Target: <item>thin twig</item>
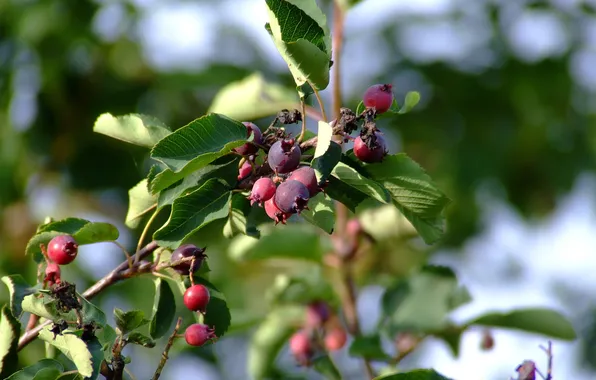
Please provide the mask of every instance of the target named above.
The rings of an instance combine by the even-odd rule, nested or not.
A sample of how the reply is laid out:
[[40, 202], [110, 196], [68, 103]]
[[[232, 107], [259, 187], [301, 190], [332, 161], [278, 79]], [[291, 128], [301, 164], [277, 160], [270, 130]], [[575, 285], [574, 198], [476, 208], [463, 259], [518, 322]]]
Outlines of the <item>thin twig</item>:
[[547, 360], [548, 358], [547, 365], [547, 371], [546, 375], [545, 380], [552, 380], [552, 372], [553, 360], [552, 345], [552, 341], [548, 341], [548, 345], [549, 346], [545, 347], [541, 345], [540, 347], [547, 355]]
[[322, 120], [326, 122], [328, 121], [325, 110], [324, 104], [321, 97], [319, 92], [313, 86], [313, 91], [314, 93], [320, 108], [322, 117]]
[[333, 114], [335, 119], [339, 121], [340, 115], [340, 110], [342, 105], [341, 76], [341, 57], [343, 46], [343, 35], [344, 13], [338, 1], [333, 1], [333, 27], [332, 40], [334, 60], [333, 67], [333, 94], [332, 98]]
[[304, 99], [301, 99], [301, 105], [302, 119], [301, 132], [298, 138], [297, 139], [298, 143], [301, 143], [305, 135], [307, 128], [306, 129], [307, 118], [306, 111], [306, 107]]
[[158, 380], [165, 365], [169, 357], [168, 356], [169, 351], [173, 344], [179, 330], [183, 319], [179, 317], [176, 324], [173, 332], [169, 338], [166, 346], [162, 354], [161, 360], [156, 370], [152, 380]]
[[112, 241], [112, 243], [113, 243], [119, 247], [123, 252], [125, 255], [128, 262], [129, 268], [132, 268], [133, 264], [132, 258], [126, 249], [123, 245], [116, 241]]

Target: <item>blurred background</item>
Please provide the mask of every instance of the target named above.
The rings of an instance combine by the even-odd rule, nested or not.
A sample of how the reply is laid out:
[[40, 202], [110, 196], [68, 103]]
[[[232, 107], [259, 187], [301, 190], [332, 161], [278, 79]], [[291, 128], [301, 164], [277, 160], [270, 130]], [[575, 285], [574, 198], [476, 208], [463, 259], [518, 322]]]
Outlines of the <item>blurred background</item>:
[[[448, 210], [447, 236], [433, 248], [431, 262], [452, 265], [475, 299], [454, 313], [454, 319], [461, 320], [488, 310], [505, 310], [522, 306], [549, 306], [565, 312], [577, 328], [580, 338], [575, 343], [554, 342], [555, 378], [594, 379], [596, 374], [596, 176], [596, 1], [562, 0], [540, 1], [506, 0], [363, 0], [347, 13], [343, 67], [344, 106], [355, 108], [366, 88], [373, 83], [392, 83], [399, 103], [407, 91], [418, 90], [423, 99], [411, 114], [383, 120], [381, 127], [391, 139], [390, 152], [405, 151], [423, 166], [453, 201]], [[101, 114], [147, 113], [159, 118], [175, 129], [206, 113], [218, 89], [258, 71], [268, 80], [293, 89], [293, 80], [263, 26], [268, 19], [264, 0], [0, 0], [0, 274], [21, 273], [33, 283], [36, 269], [23, 250], [36, 227], [47, 215], [57, 218], [72, 216], [115, 223], [121, 230], [120, 242], [132, 250], [140, 231], [128, 230], [123, 223], [128, 204], [127, 191], [147, 174], [147, 151], [91, 132], [95, 119]], [[494, 350], [480, 351], [481, 330], [465, 333], [460, 357], [453, 357], [443, 342], [428, 340], [418, 353], [403, 363], [405, 367], [433, 367], [456, 380], [507, 379], [523, 359], [533, 359], [544, 369], [547, 359], [537, 345], [547, 343], [544, 337], [496, 329]], [[211, 280], [226, 293], [234, 315], [263, 317], [263, 291], [276, 273], [271, 267], [231, 263], [227, 256], [227, 241], [220, 235], [223, 222], [212, 224], [195, 236], [197, 242], [210, 247]], [[193, 373], [197, 379], [245, 379], [246, 348], [251, 329], [228, 335], [215, 346], [192, 350], [178, 343], [162, 379], [181, 379]], [[124, 259], [118, 248], [108, 243], [82, 247], [75, 267], [68, 267], [63, 275], [84, 289]], [[150, 279], [140, 278], [95, 299], [108, 313], [114, 308], [151, 310]], [[360, 308], [366, 332], [375, 327], [382, 288], [364, 275]], [[151, 377], [160, 349], [130, 348], [131, 370], [139, 379]], [[43, 345], [36, 341], [19, 358], [24, 366], [43, 356]], [[310, 378], [285, 352], [279, 360], [291, 371]], [[341, 353], [339, 359], [348, 373], [357, 373], [360, 364]], [[381, 257], [373, 264], [391, 273]], [[6, 287], [0, 287], [0, 302], [7, 301]], [[330, 1], [319, 1], [324, 10], [330, 11]], [[330, 108], [329, 90], [322, 95]], [[270, 118], [256, 121], [266, 127]]]

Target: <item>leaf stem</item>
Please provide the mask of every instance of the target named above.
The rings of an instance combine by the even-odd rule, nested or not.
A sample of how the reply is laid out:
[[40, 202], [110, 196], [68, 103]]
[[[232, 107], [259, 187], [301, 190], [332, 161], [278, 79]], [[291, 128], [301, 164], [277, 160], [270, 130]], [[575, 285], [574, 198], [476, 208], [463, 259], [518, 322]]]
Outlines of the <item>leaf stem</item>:
[[120, 243], [114, 240], [114, 241], [111, 242], [113, 243], [121, 249], [125, 255], [128, 262], [129, 268], [132, 268], [133, 264], [132, 258], [124, 246]]
[[[155, 211], [149, 219], [146, 224], [142, 232], [137, 245], [137, 251], [140, 251], [144, 240], [145, 239], [149, 229], [151, 225], [157, 216], [160, 210], [156, 209]], [[135, 264], [139, 261], [138, 257], [135, 257]]]
[[325, 107], [319, 92], [313, 86], [313, 90], [318, 103], [321, 111], [322, 119], [323, 121], [327, 122], [328, 120], [326, 114]]
[[301, 107], [302, 119], [301, 132], [297, 140], [299, 144], [300, 143], [301, 143], [305, 135], [307, 129], [306, 126], [307, 121], [306, 108], [305, 102], [303, 98], [301, 98]]
[[179, 336], [177, 334], [182, 322], [182, 318], [179, 317], [176, 324], [173, 332], [170, 336], [168, 340], [167, 344], [162, 354], [161, 360], [153, 376], [152, 380], [158, 380], [165, 365], [169, 357], [168, 356], [169, 351], [174, 342], [175, 338]]

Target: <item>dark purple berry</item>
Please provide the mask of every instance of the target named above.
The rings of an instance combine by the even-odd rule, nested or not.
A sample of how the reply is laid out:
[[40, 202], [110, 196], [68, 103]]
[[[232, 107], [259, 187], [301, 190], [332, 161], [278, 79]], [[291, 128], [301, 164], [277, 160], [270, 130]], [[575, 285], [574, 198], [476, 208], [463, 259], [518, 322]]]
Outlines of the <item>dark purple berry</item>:
[[306, 315], [306, 323], [305, 323], [307, 327], [316, 328], [322, 327], [329, 319], [331, 315], [331, 311], [328, 304], [322, 301], [316, 301], [308, 305]]
[[274, 199], [275, 199], [275, 203], [280, 210], [285, 213], [292, 214], [299, 213], [306, 208], [309, 198], [309, 192], [305, 185], [298, 181], [294, 180], [287, 180], [278, 186]]
[[309, 194], [311, 198], [315, 196], [320, 190], [318, 184], [315, 172], [312, 168], [307, 166], [303, 166], [293, 171], [287, 180], [295, 180], [300, 182], [306, 186], [309, 191]]
[[72, 262], [76, 257], [78, 253], [78, 244], [72, 236], [68, 235], [58, 235], [51, 240], [48, 245], [47, 250], [48, 256], [51, 261], [57, 264], [62, 265], [66, 265]]
[[239, 147], [234, 149], [238, 153], [245, 156], [253, 154], [257, 152], [259, 148], [256, 144], [262, 144], [262, 135], [260, 129], [255, 124], [248, 122], [243, 122], [247, 129], [247, 138], [250, 137], [251, 133], [255, 135], [252, 142], [248, 142], [243, 145]]
[[[199, 248], [192, 244], [186, 244], [180, 246], [172, 253], [170, 261], [172, 263], [188, 257], [195, 257], [194, 265], [192, 269], [192, 273], [200, 269], [202, 262], [206, 256], [204, 253], [206, 248]], [[182, 275], [188, 275], [191, 271], [191, 260], [174, 266], [172, 268]]]
[[272, 198], [275, 194], [276, 190], [276, 186], [272, 179], [268, 177], [264, 177], [257, 180], [254, 184], [250, 194], [248, 198], [251, 202], [251, 207], [255, 202], [260, 205]]
[[362, 161], [368, 163], [374, 163], [381, 162], [386, 154], [387, 153], [385, 141], [381, 134], [375, 133], [376, 138], [372, 148], [369, 148], [360, 136], [355, 139], [353, 151], [357, 158]]
[[313, 353], [312, 343], [309, 335], [306, 330], [300, 330], [290, 337], [289, 344], [290, 351], [298, 362], [301, 364], [306, 365], [308, 364]]
[[288, 217], [289, 219], [290, 214], [284, 213], [279, 209], [275, 203], [275, 197], [273, 197], [264, 203], [264, 207], [267, 214], [270, 218], [274, 220], [276, 225], [279, 223], [285, 224]]
[[216, 338], [214, 331], [214, 329], [210, 328], [206, 325], [197, 323], [191, 325], [186, 328], [184, 336], [187, 343], [192, 346], [201, 346], [211, 340]]
[[183, 297], [183, 301], [185, 305], [189, 310], [194, 311], [199, 311], [205, 313], [207, 305], [210, 299], [210, 294], [208, 289], [204, 285], [198, 284], [190, 287], [186, 290]]
[[268, 164], [275, 173], [287, 173], [295, 169], [299, 165], [301, 154], [300, 147], [296, 144], [294, 139], [283, 139], [285, 140], [280, 140], [274, 143], [271, 147], [268, 154]]
[[363, 97], [363, 101], [364, 105], [368, 108], [375, 108], [377, 114], [383, 113], [390, 109], [393, 102], [392, 84], [377, 84], [368, 88], [365, 92]]

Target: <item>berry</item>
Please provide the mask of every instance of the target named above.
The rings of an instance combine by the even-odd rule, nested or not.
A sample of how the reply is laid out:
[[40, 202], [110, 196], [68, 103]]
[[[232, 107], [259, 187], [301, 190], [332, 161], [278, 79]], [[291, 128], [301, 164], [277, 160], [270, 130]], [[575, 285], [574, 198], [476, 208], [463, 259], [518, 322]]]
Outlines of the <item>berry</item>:
[[307, 203], [309, 199], [309, 192], [306, 186], [300, 182], [295, 180], [287, 180], [278, 186], [274, 199], [277, 206], [282, 212], [290, 214], [300, 213], [302, 210], [307, 208]]
[[47, 265], [47, 266], [45, 270], [45, 276], [44, 281], [45, 281], [49, 282], [50, 286], [54, 284], [55, 283], [60, 283], [61, 281], [61, 271], [59, 265], [53, 262], [52, 262]]
[[216, 336], [213, 329], [208, 327], [207, 325], [197, 323], [191, 325], [186, 328], [184, 336], [187, 343], [192, 346], [202, 346], [207, 342], [216, 338]]
[[247, 160], [246, 160], [239, 169], [239, 174], [237, 178], [239, 180], [241, 180], [247, 177], [251, 174], [252, 170], [252, 166], [250, 162]]
[[[192, 244], [186, 244], [178, 247], [172, 254], [170, 260], [171, 263], [181, 260], [181, 259], [194, 256], [195, 258], [194, 265], [192, 269], [192, 273], [200, 269], [203, 259], [207, 256], [203, 253], [205, 252], [205, 248], [199, 248]], [[180, 274], [184, 275], [188, 275], [191, 271], [191, 261], [189, 261], [171, 267]]]
[[321, 301], [317, 301], [308, 305], [306, 315], [306, 326], [314, 328], [322, 327], [329, 319], [331, 315], [331, 311], [327, 303]]
[[183, 297], [183, 301], [185, 305], [189, 310], [194, 311], [199, 311], [205, 313], [207, 305], [210, 299], [210, 294], [208, 289], [202, 285], [198, 284], [190, 287], [186, 290]]
[[78, 244], [72, 236], [68, 235], [58, 235], [51, 240], [48, 245], [47, 250], [48, 256], [50, 260], [57, 264], [62, 265], [66, 265], [72, 262], [76, 258], [78, 251]]
[[336, 327], [326, 333], [324, 341], [325, 346], [328, 351], [335, 351], [343, 348], [347, 340], [347, 335], [344, 329], [340, 327]]
[[483, 331], [480, 346], [481, 350], [485, 351], [489, 351], [493, 349], [494, 347], [495, 341], [493, 336], [490, 330], [487, 329]]
[[393, 102], [392, 84], [377, 84], [368, 88], [365, 92], [363, 97], [363, 101], [364, 105], [368, 108], [375, 108], [377, 114], [383, 113], [390, 109]]
[[248, 198], [251, 202], [251, 206], [256, 202], [260, 205], [272, 198], [275, 194], [276, 190], [276, 186], [272, 179], [268, 177], [264, 177], [257, 180], [254, 184], [250, 195]]
[[351, 218], [347, 223], [346, 227], [346, 231], [348, 236], [356, 237], [363, 232], [362, 226], [358, 219], [356, 218]]
[[274, 220], [276, 225], [281, 222], [282, 224], [286, 224], [286, 220], [289, 218], [290, 214], [284, 213], [278, 208], [275, 202], [275, 197], [273, 197], [264, 203], [264, 207], [267, 214], [270, 218]]
[[309, 360], [312, 355], [313, 351], [310, 338], [308, 333], [304, 330], [300, 330], [290, 337], [289, 344], [290, 351], [296, 359], [296, 360], [302, 364], [307, 364]]
[[368, 163], [372, 163], [381, 162], [386, 154], [386, 146], [385, 141], [381, 134], [375, 133], [375, 141], [371, 143], [371, 147], [367, 146], [363, 139], [359, 136], [355, 139], [353, 151], [357, 158], [362, 161]]
[[311, 198], [313, 197], [320, 191], [316, 177], [315, 171], [311, 167], [305, 166], [294, 170], [288, 178], [288, 180], [296, 180], [300, 182], [306, 186], [309, 191], [309, 194]]
[[274, 143], [271, 147], [268, 154], [268, 162], [272, 170], [276, 173], [287, 173], [295, 169], [299, 165], [301, 154], [301, 148], [296, 144], [294, 139], [283, 139], [285, 140], [280, 140]]
[[258, 144], [262, 144], [262, 137], [261, 130], [255, 124], [248, 122], [243, 122], [247, 129], [247, 138], [250, 137], [251, 133], [254, 135], [253, 142], [248, 142], [243, 145], [239, 147], [234, 149], [238, 153], [245, 156], [253, 154], [257, 152], [259, 148], [252, 143]]

